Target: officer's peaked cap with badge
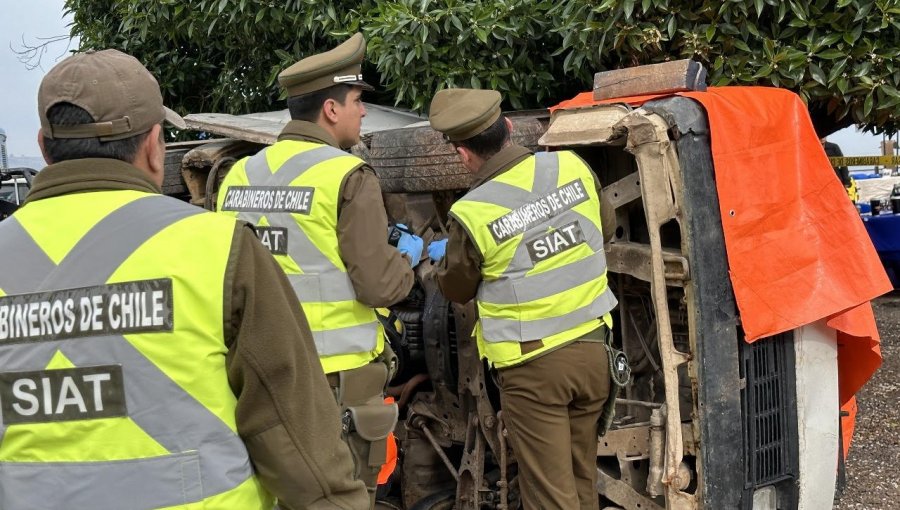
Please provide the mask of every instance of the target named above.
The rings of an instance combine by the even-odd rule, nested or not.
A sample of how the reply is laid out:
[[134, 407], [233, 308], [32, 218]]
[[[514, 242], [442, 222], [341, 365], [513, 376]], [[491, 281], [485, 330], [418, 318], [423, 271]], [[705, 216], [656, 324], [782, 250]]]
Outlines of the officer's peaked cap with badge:
[[335, 85], [344, 84], [359, 86], [367, 90], [375, 90], [372, 86], [365, 82], [361, 73], [361, 67], [364, 59], [366, 47], [366, 41], [362, 33], [356, 33], [346, 41], [331, 50], [304, 58], [281, 72], [278, 76], [279, 83], [287, 92], [288, 96], [299, 96], [322, 90]]
[[[98, 51], [90, 50], [70, 56], [52, 68], [45, 76], [40, 85], [38, 95], [38, 106], [43, 136], [52, 139], [72, 139], [97, 137], [102, 141], [112, 141], [131, 137], [147, 132], [155, 125], [166, 121], [180, 129], [186, 129], [184, 121], [179, 115], [164, 106], [158, 82], [148, 70], [134, 57], [113, 49]], [[47, 117], [48, 110], [58, 103], [70, 103], [87, 111], [94, 118], [94, 123], [74, 125], [51, 125]]]
[[433, 97], [429, 112], [429, 118], [432, 128], [442, 133], [452, 142], [463, 141], [479, 134], [495, 123], [499, 118], [501, 114], [500, 106], [502, 98], [499, 92], [491, 90], [453, 88], [441, 90]]

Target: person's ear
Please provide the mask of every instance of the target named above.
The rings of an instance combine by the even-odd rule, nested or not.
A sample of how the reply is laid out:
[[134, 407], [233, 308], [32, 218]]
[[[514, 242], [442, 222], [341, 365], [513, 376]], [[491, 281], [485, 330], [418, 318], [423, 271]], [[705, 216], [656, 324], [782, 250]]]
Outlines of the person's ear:
[[43, 131], [41, 127], [38, 132], [37, 136], [37, 140], [40, 150], [45, 161], [48, 165], [53, 164], [53, 162], [47, 153], [44, 144], [44, 140]]
[[156, 124], [150, 130], [140, 148], [136, 159], [140, 160], [140, 164], [136, 161], [135, 166], [144, 170], [157, 185], [161, 186], [164, 179], [165, 169], [165, 142], [162, 133], [163, 128], [161, 124]]
[[331, 123], [337, 123], [337, 114], [335, 106], [336, 102], [334, 99], [329, 98], [324, 101], [322, 109], [322, 113], [325, 118]]
[[456, 146], [455, 149], [457, 153], [460, 157], [460, 160], [465, 167], [469, 159], [469, 153], [465, 148], [460, 146]]
[[456, 151], [459, 155], [463, 166], [470, 171], [475, 172], [478, 168], [474, 165], [476, 164], [474, 154], [470, 150], [466, 148], [461, 146], [457, 146]]
[[510, 134], [511, 136], [513, 129], [513, 125], [509, 117], [504, 117], [505, 123], [508, 129], [508, 131]]

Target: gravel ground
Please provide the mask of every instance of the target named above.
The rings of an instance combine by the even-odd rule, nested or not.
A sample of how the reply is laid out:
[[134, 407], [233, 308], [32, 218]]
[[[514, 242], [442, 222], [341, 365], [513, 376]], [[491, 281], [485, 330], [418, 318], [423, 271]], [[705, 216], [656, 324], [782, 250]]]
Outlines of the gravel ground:
[[900, 292], [896, 291], [891, 294], [876, 300], [873, 305], [880, 334], [883, 359], [883, 365], [858, 395], [858, 411], [856, 428], [847, 464], [847, 486], [834, 508], [840, 510], [858, 509], [875, 510], [900, 508], [900, 419], [900, 337]]

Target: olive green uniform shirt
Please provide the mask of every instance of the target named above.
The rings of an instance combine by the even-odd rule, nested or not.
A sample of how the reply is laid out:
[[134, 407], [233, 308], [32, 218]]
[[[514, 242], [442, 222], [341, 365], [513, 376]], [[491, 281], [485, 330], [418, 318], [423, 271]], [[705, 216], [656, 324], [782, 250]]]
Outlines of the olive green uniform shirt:
[[[358, 301], [370, 307], [386, 307], [401, 301], [409, 294], [414, 282], [414, 275], [408, 258], [387, 242], [388, 221], [378, 179], [371, 167], [362, 163], [357, 169], [349, 173], [341, 184], [337, 232], [340, 253], [357, 296]], [[340, 148], [334, 138], [317, 124], [304, 121], [292, 120], [285, 127], [277, 139], [316, 142]]]
[[[448, 228], [449, 235], [445, 255], [440, 264], [437, 280], [442, 292], [449, 300], [463, 304], [474, 298], [482, 278], [481, 273], [482, 256], [464, 228], [451, 217]], [[487, 160], [474, 176], [472, 189], [509, 170], [534, 153], [530, 150], [512, 143]], [[599, 180], [595, 180], [596, 188], [601, 204], [601, 225], [605, 241], [609, 240], [615, 228], [615, 214], [613, 206], [603, 198]]]
[[[267, 489], [278, 498], [280, 507], [285, 510], [313, 509], [318, 510], [367, 508], [369, 499], [364, 483], [353, 480], [353, 464], [348, 447], [342, 442], [339, 411], [320, 364], [308, 324], [290, 284], [270, 253], [258, 240], [247, 224], [238, 221], [224, 279], [224, 333], [227, 349], [226, 366], [229, 383], [237, 398], [236, 419], [238, 433], [245, 443], [259, 479]], [[120, 161], [108, 159], [82, 159], [50, 165], [38, 174], [26, 203], [61, 195], [94, 191], [125, 190], [160, 193], [160, 189], [141, 170]]]

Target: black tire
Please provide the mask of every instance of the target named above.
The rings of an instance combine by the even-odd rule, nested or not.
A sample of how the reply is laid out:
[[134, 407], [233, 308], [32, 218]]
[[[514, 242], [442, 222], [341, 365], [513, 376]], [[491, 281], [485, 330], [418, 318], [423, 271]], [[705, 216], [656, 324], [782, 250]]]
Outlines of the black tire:
[[[387, 193], [411, 193], [441, 191], [464, 190], [469, 188], [472, 174], [463, 167], [452, 145], [444, 141], [442, 135], [428, 126], [397, 129], [373, 133], [369, 140], [367, 160], [380, 179], [382, 190]], [[536, 150], [538, 138], [546, 131], [545, 114], [525, 116], [512, 116], [513, 130], [511, 137], [513, 142]]]

